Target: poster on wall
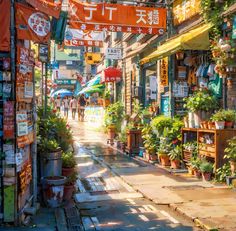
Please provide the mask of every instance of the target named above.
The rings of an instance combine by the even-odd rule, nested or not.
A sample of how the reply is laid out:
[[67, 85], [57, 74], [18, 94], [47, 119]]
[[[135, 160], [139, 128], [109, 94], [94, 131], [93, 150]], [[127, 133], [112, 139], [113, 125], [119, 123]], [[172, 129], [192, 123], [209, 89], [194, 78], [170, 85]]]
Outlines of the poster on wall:
[[150, 88], [150, 99], [152, 100], [156, 100], [157, 98], [157, 80], [156, 76], [149, 76]]
[[23, 136], [28, 134], [28, 122], [20, 122], [18, 123], [17, 124], [17, 135], [19, 136]]

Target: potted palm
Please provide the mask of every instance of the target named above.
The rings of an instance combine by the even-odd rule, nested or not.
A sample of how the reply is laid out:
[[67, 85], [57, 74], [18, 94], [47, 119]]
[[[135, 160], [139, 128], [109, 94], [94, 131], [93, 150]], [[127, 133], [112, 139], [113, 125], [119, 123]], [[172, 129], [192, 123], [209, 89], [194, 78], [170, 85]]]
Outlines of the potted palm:
[[230, 168], [231, 168], [232, 175], [235, 175], [236, 169], [236, 136], [235, 136], [229, 140], [228, 141], [228, 145], [226, 149], [224, 151], [225, 153], [224, 158], [229, 160], [230, 164]]
[[178, 145], [172, 149], [169, 154], [169, 156], [171, 163], [171, 168], [178, 169], [180, 168], [180, 164], [182, 159], [182, 147], [179, 145]]
[[62, 155], [62, 175], [64, 176], [68, 176], [72, 174], [75, 170], [76, 163], [73, 152], [67, 151], [69, 152], [63, 152]]
[[213, 169], [213, 164], [207, 161], [203, 161], [200, 165], [200, 168], [202, 175], [203, 180], [210, 181], [212, 177]]
[[68, 176], [67, 177], [64, 187], [64, 194], [63, 196], [64, 200], [68, 201], [69, 200], [71, 199], [75, 190], [75, 185], [77, 178], [77, 174], [78, 173], [74, 172]]
[[170, 145], [167, 141], [167, 139], [161, 139], [160, 144], [158, 151], [158, 157], [160, 161], [162, 166], [170, 166], [170, 159], [168, 153], [169, 155], [170, 149]]

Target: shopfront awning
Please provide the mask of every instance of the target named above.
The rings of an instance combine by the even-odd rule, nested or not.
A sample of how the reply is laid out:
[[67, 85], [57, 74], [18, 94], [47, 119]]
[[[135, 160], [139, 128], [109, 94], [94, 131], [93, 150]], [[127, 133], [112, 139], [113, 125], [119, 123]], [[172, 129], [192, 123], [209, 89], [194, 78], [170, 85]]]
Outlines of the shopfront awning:
[[81, 91], [76, 94], [76, 96], [83, 94], [90, 94], [98, 92], [98, 93], [102, 93], [104, 91], [105, 85], [103, 84], [97, 84], [99, 85], [95, 85], [83, 88]]
[[213, 26], [210, 24], [205, 24], [203, 25], [183, 34], [171, 39], [167, 41], [162, 45], [157, 48], [157, 50], [152, 53], [148, 56], [142, 59], [140, 62], [141, 65], [146, 63], [155, 61], [161, 59], [165, 57], [173, 54], [180, 50], [209, 50], [210, 44], [208, 31]]
[[100, 75], [96, 75], [95, 77], [88, 81], [85, 85], [86, 87], [95, 86], [93, 85], [98, 85], [99, 84], [101, 80], [101, 76]]

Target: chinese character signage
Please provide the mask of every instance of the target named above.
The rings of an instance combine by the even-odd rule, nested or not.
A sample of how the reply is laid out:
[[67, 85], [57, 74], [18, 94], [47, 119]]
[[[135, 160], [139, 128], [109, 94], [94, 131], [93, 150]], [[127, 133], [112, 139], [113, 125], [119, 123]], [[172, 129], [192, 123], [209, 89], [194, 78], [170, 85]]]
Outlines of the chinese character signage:
[[[84, 24], [84, 28], [87, 24], [91, 26], [92, 25], [97, 26], [97, 29], [92, 30], [107, 30], [116, 32], [117, 31], [124, 31], [123, 26], [129, 32], [143, 33], [158, 34], [156, 29], [166, 30], [166, 9], [164, 8], [141, 7], [135, 6], [129, 6], [118, 4], [108, 4], [104, 3], [92, 4], [82, 3], [77, 0], [69, 0], [69, 12], [70, 18], [69, 23], [71, 28], [77, 28], [84, 29], [80, 27]], [[103, 28], [99, 29], [99, 24]], [[142, 28], [147, 28], [145, 29], [142, 32]], [[136, 31], [140, 30], [140, 32]]]
[[160, 85], [163, 86], [168, 86], [168, 57], [167, 57], [163, 59], [162, 59], [160, 63], [161, 67], [160, 68]]
[[66, 32], [65, 33], [65, 38], [64, 42], [66, 46], [90, 46], [103, 47], [104, 33], [103, 31], [90, 31], [75, 29], [67, 28]]
[[178, 25], [185, 21], [185, 20], [189, 19], [200, 12], [201, 9], [200, 4], [200, 0], [175, 0], [173, 4], [173, 11], [174, 25]]
[[31, 40], [35, 42], [44, 43], [48, 42], [50, 38], [50, 33], [51, 27], [50, 20], [48, 16], [42, 13], [35, 10], [35, 9], [19, 3], [16, 3], [16, 17], [15, 15], [16, 20], [17, 36], [18, 39], [22, 39]]
[[105, 52], [105, 57], [106, 59], [121, 60], [122, 58], [122, 53], [120, 48], [107, 48]]
[[86, 63], [91, 65], [100, 63], [102, 59], [101, 53], [95, 53], [87, 52], [85, 55], [85, 61]]
[[59, 18], [60, 13], [62, 4], [62, 0], [26, 0], [26, 2], [27, 2], [33, 6], [33, 7], [38, 9], [40, 11], [48, 15], [52, 16], [56, 18]]

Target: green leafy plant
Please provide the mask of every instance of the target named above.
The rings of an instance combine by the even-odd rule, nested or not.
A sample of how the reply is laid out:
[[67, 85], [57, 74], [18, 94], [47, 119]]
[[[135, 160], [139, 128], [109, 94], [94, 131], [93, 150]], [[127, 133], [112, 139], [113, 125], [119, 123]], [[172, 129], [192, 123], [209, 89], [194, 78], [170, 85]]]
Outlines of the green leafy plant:
[[164, 155], [168, 155], [170, 153], [171, 149], [171, 145], [169, 141], [168, 140], [168, 139], [163, 138], [160, 140], [160, 144], [158, 150], [158, 156]]
[[78, 176], [79, 175], [75, 172], [73, 173], [67, 177], [67, 179], [65, 185], [74, 185], [77, 180]]
[[226, 120], [225, 114], [224, 110], [220, 110], [218, 111], [214, 114], [212, 115], [211, 120], [215, 122], [224, 121]]
[[236, 115], [235, 110], [225, 110], [224, 114], [225, 112], [225, 121], [230, 122], [231, 122], [235, 121], [235, 117]]
[[151, 126], [153, 130], [158, 136], [162, 136], [164, 131], [164, 129], [168, 129], [172, 127], [173, 121], [170, 117], [168, 117], [161, 115], [162, 116], [158, 116], [154, 118], [151, 122]]
[[40, 152], [45, 153], [43, 154], [48, 153], [58, 151], [60, 148], [56, 140], [55, 139], [53, 140], [49, 140], [45, 138], [44, 138], [40, 140], [39, 147]]
[[111, 92], [108, 90], [107, 89], [104, 93], [104, 98], [106, 99], [110, 99], [111, 95]]
[[218, 182], [224, 182], [226, 181], [226, 177], [229, 176], [231, 176], [231, 172], [230, 165], [231, 164], [227, 163], [225, 164], [220, 168], [217, 169], [215, 173], [215, 180]]
[[170, 161], [171, 160], [182, 160], [182, 149], [181, 145], [178, 145], [172, 149], [169, 154]]
[[225, 153], [224, 158], [236, 162], [236, 136], [235, 136], [229, 140], [228, 141], [228, 145], [226, 149], [224, 151]]
[[127, 141], [127, 135], [125, 130], [124, 130], [120, 132], [118, 136], [118, 140], [123, 143], [126, 143]]
[[155, 134], [154, 134], [150, 125], [146, 124], [142, 130], [141, 132], [144, 145], [145, 149], [150, 150], [148, 151], [156, 152], [157, 149], [159, 145], [159, 140], [157, 139]]
[[202, 173], [212, 173], [213, 171], [213, 164], [212, 163], [207, 161], [203, 161], [200, 165], [200, 169]]
[[73, 152], [63, 152], [62, 155], [62, 167], [65, 168], [74, 168], [76, 165], [76, 163]]
[[190, 166], [194, 169], [199, 170], [200, 168], [200, 164], [201, 166], [202, 160], [201, 159], [197, 157], [192, 157], [194, 158], [191, 158], [190, 162]]
[[191, 96], [185, 99], [185, 103], [184, 107], [188, 109], [189, 111], [194, 112], [202, 110], [203, 111], [209, 111], [214, 110], [218, 108], [218, 104], [217, 99], [213, 96], [211, 94], [208, 90], [202, 89], [201, 90], [194, 92], [195, 93]]

